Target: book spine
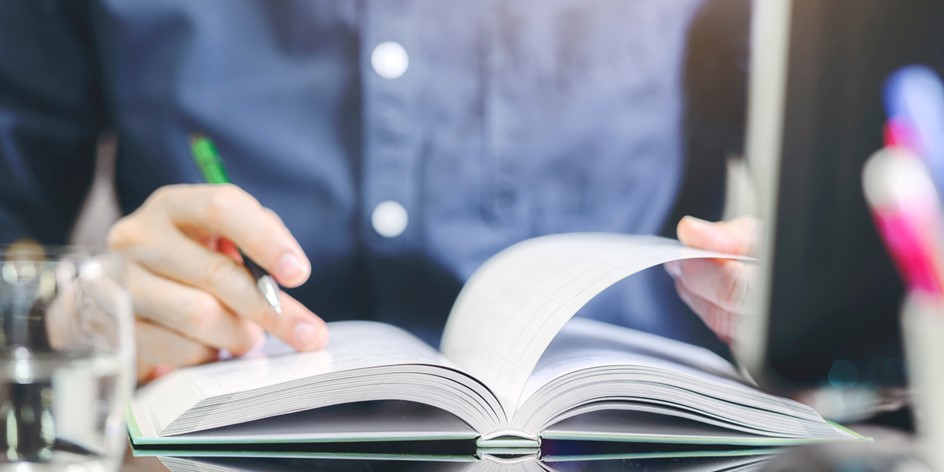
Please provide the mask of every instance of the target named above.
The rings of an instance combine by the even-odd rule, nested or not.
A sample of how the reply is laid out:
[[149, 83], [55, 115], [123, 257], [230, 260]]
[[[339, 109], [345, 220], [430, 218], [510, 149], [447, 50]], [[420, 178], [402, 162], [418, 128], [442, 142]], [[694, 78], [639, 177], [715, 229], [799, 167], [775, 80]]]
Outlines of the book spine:
[[475, 443], [480, 450], [485, 449], [540, 449], [540, 437], [519, 431], [509, 430], [480, 436]]

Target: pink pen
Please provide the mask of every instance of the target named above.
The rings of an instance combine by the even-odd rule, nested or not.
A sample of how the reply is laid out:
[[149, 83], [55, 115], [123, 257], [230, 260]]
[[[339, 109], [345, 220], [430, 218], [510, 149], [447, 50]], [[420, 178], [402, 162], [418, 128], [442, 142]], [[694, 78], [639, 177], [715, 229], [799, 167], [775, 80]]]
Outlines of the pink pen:
[[938, 195], [924, 165], [918, 157], [904, 147], [884, 148], [869, 158], [863, 171], [863, 187], [878, 228], [909, 289], [937, 295], [944, 295], [941, 258], [942, 229]]

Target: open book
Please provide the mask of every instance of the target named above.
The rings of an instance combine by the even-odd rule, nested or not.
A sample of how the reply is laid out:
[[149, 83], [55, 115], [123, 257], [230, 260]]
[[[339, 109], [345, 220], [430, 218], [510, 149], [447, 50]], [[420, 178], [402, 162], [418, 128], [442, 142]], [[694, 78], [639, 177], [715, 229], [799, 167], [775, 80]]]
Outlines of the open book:
[[320, 352], [297, 353], [287, 346], [271, 340], [260, 354], [176, 371], [141, 389], [129, 408], [129, 427], [135, 448], [191, 449], [228, 447], [242, 449], [291, 444], [295, 450], [316, 445], [383, 442], [451, 441], [498, 453], [537, 451], [542, 442], [578, 440], [663, 445], [735, 446], [758, 449], [811, 442], [856, 439], [860, 436], [827, 422], [808, 406], [763, 393], [745, 381], [731, 364], [708, 350], [633, 330], [573, 316], [592, 298], [624, 277], [665, 262], [693, 258], [726, 258], [730, 256], [683, 247], [674, 241], [658, 237], [581, 233], [540, 237], [512, 246], [487, 261], [467, 282], [450, 313], [440, 352], [395, 326], [366, 321], [330, 322], [331, 344]]

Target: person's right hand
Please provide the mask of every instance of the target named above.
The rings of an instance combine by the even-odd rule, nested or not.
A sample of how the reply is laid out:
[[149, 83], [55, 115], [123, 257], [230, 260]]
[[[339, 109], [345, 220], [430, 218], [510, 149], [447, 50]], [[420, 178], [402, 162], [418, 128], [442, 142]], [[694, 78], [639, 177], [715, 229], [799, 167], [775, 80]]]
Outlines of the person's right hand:
[[139, 209], [115, 223], [108, 235], [108, 248], [123, 254], [128, 261], [127, 284], [134, 304], [139, 381], [150, 380], [176, 367], [204, 363], [217, 359], [219, 350], [225, 349], [236, 355], [247, 353], [262, 342], [266, 330], [300, 351], [322, 348], [327, 343], [327, 330], [324, 322], [300, 303], [285, 293], [281, 293], [282, 315], [276, 314], [263, 298], [246, 268], [240, 262], [237, 247], [264, 268], [283, 286], [296, 287], [305, 282], [311, 273], [310, 263], [297, 242], [277, 216], [235, 185], [168, 185], [155, 191]]

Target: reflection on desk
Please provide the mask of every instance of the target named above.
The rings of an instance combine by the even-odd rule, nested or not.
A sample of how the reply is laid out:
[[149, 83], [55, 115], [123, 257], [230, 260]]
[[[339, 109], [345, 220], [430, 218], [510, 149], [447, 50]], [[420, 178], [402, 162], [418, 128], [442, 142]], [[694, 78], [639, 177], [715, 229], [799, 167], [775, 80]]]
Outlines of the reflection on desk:
[[[279, 458], [189, 458], [179, 457], [139, 458], [134, 461], [142, 461], [132, 470], [139, 471], [202, 472], [275, 472], [303, 470], [308, 471], [406, 471], [444, 471], [448, 472], [507, 471], [557, 471], [564, 472], [577, 471], [586, 472], [617, 470], [666, 472], [735, 472], [760, 470], [771, 456], [752, 456], [728, 458], [619, 460], [577, 461], [542, 463], [535, 459], [502, 461], [482, 460], [471, 462], [442, 462], [407, 460], [327, 459]], [[151, 467], [141, 468], [146, 463]]]
[[362, 471], [529, 471], [590, 472], [616, 470], [670, 472], [756, 471], [775, 472], [799, 470], [810, 471], [846, 471], [853, 470], [863, 472], [897, 470], [921, 471], [930, 470], [914, 457], [912, 437], [892, 429], [860, 426], [863, 431], [876, 438], [876, 443], [817, 445], [780, 450], [783, 454], [723, 457], [590, 460], [571, 455], [566, 461], [554, 460], [539, 462], [536, 457], [477, 459], [473, 457], [455, 458], [451, 461], [422, 460], [404, 455], [401, 459], [332, 458], [298, 457], [189, 457], [177, 456], [155, 457], [132, 457], [130, 451], [122, 470], [128, 472], [168, 472], [191, 471], [208, 472], [253, 471], [268, 472], [301, 470]]

